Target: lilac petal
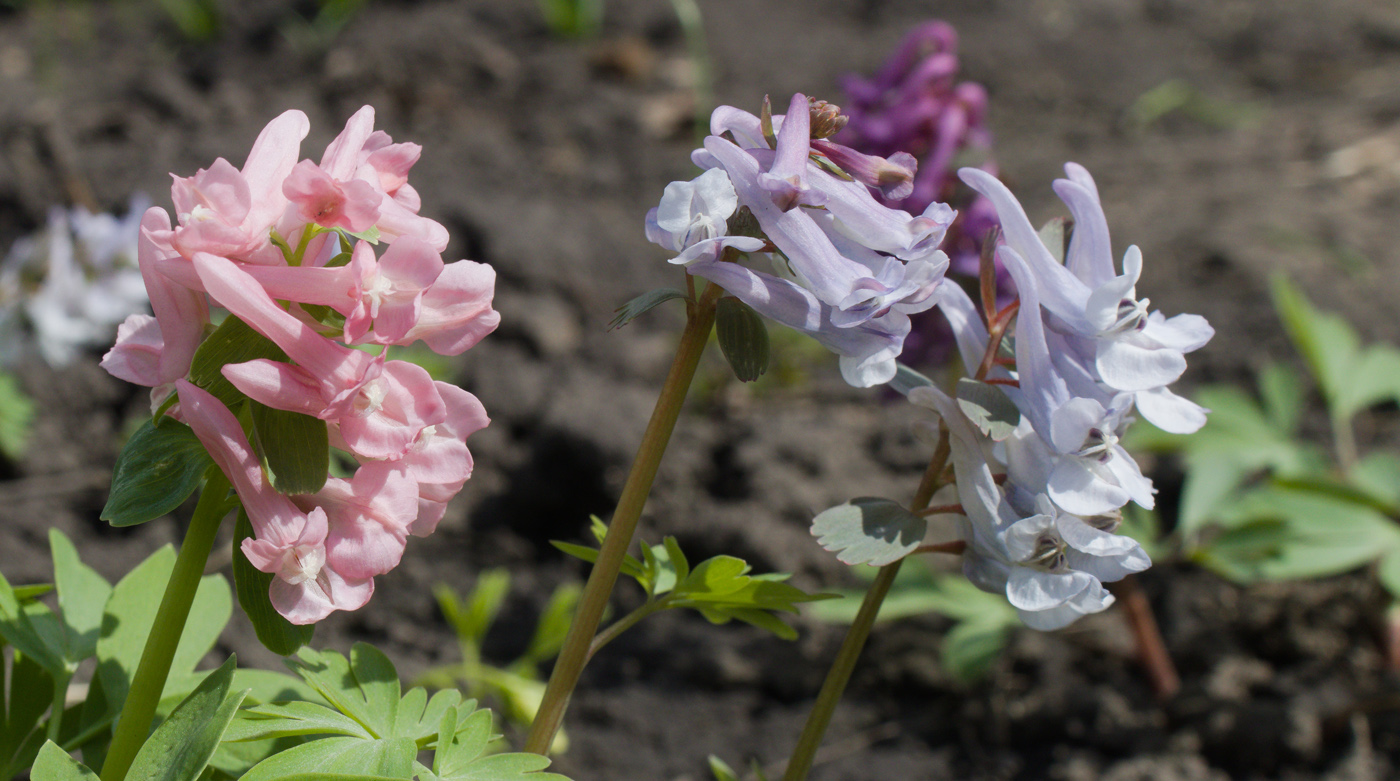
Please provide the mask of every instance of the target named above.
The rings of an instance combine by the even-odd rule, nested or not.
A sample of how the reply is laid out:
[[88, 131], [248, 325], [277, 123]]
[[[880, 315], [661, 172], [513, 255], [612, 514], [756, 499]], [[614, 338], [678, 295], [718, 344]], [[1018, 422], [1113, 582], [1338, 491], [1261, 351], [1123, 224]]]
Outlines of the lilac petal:
[[945, 204], [934, 202], [917, 218], [904, 211], [887, 207], [875, 200], [866, 187], [858, 183], [842, 181], [826, 173], [812, 176], [809, 184], [824, 195], [826, 209], [836, 218], [838, 230], [868, 248], [892, 254], [904, 260], [927, 258], [936, 251], [957, 213]]
[[1101, 339], [1097, 346], [1095, 365], [1104, 383], [1115, 389], [1123, 391], [1138, 391], [1159, 388], [1176, 381], [1186, 370], [1186, 361], [1181, 352], [1165, 347], [1160, 348], [1143, 346], [1129, 338]]
[[1031, 421], [1036, 431], [1047, 438], [1052, 429], [1052, 413], [1071, 398], [1066, 383], [1054, 368], [1049, 354], [1041, 312], [1039, 296], [1040, 289], [1025, 261], [1015, 249], [1004, 245], [998, 249], [998, 256], [1016, 283], [1020, 298], [1020, 308], [1017, 316], [1015, 345], [1016, 365], [1024, 407], [1022, 411]]
[[1191, 314], [1180, 314], [1168, 319], [1158, 312], [1154, 312], [1148, 317], [1145, 327], [1141, 332], [1142, 336], [1165, 347], [1185, 353], [1191, 352], [1205, 345], [1214, 336], [1214, 330], [1202, 316]]
[[1134, 502], [1146, 509], [1153, 509], [1155, 490], [1150, 479], [1143, 476], [1137, 463], [1121, 446], [1115, 445], [1109, 451], [1111, 455], [1105, 465], [1121, 487]]
[[973, 375], [979, 367], [981, 359], [986, 350], [989, 335], [984, 324], [977, 313], [976, 305], [959, 284], [949, 284], [944, 286], [940, 296], [939, 307], [945, 318], [950, 324], [968, 375]]
[[1051, 419], [1050, 442], [1060, 453], [1069, 454], [1074, 453], [1082, 449], [1092, 430], [1105, 428], [1106, 410], [1097, 400], [1077, 397], [1071, 399], [1054, 412]]
[[1129, 492], [1101, 476], [1082, 459], [1070, 456], [1062, 456], [1057, 460], [1046, 486], [1046, 492], [1058, 507], [1072, 514], [1086, 516], [1105, 514], [1124, 506], [1131, 498]]
[[1075, 570], [1084, 572], [1105, 583], [1115, 582], [1130, 574], [1144, 571], [1151, 566], [1151, 560], [1141, 548], [1135, 545], [1133, 549], [1121, 555], [1111, 556], [1097, 556], [1074, 549], [1067, 549], [1065, 553], [1068, 566]]
[[[996, 210], [1007, 245], [1021, 255], [1039, 287], [1044, 306], [1076, 329], [1083, 331], [1085, 305], [1090, 289], [1053, 258], [1042, 242], [1019, 203], [1007, 188], [991, 174], [976, 168], [961, 168], [958, 173], [964, 182], [991, 201]], [[1018, 291], [1025, 287], [1018, 282]]]
[[793, 98], [777, 132], [775, 157], [769, 169], [759, 174], [757, 180], [760, 187], [772, 193], [774, 202], [783, 212], [789, 211], [802, 202], [807, 192], [806, 173], [811, 142], [810, 135], [810, 115], [807, 98], [798, 92]]
[[767, 148], [767, 143], [763, 135], [760, 119], [756, 115], [731, 106], [721, 105], [711, 113], [711, 135], [722, 136], [727, 132], [731, 134], [742, 148]]
[[1052, 609], [1066, 603], [1090, 587], [1093, 577], [1083, 572], [1049, 573], [1027, 567], [1013, 567], [1006, 588], [1007, 598], [1013, 607], [1033, 612]]
[[1053, 631], [1067, 626], [1083, 616], [1103, 611], [1115, 601], [1113, 596], [1107, 592], [1097, 580], [1091, 580], [1088, 587], [1058, 607], [1040, 611], [1018, 611], [1021, 620], [1030, 628], [1042, 631]]
[[985, 555], [970, 547], [963, 557], [963, 572], [965, 577], [981, 590], [991, 593], [1001, 593], [1006, 589], [1011, 569], [1006, 563]]
[[1099, 288], [1116, 276], [1107, 222], [1101, 205], [1095, 192], [1072, 180], [1057, 180], [1053, 185], [1054, 190], [1069, 208], [1074, 220], [1074, 228], [1066, 258], [1066, 266], [1071, 273], [1091, 289]]
[[1190, 434], [1204, 427], [1208, 410], [1162, 387], [1134, 394], [1135, 404], [1144, 419], [1166, 432], [1177, 434]]

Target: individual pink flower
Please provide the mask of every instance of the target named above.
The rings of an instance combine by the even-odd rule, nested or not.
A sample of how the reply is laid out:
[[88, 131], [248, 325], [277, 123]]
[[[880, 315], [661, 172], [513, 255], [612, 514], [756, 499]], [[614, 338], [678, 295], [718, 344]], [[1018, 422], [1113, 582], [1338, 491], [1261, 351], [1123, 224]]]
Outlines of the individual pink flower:
[[401, 237], [412, 236], [423, 240], [439, 252], [445, 250], [449, 237], [447, 231], [441, 224], [417, 214], [420, 199], [406, 183], [407, 172], [422, 151], [414, 145], [392, 145], [387, 135], [373, 131], [375, 113], [372, 107], [364, 106], [350, 118], [341, 134], [327, 148], [318, 167], [337, 182], [365, 181], [387, 196], [379, 204], [380, 214], [375, 224], [386, 241], [392, 243]]
[[415, 536], [425, 537], [431, 534], [445, 513], [447, 503], [460, 491], [473, 470], [473, 460], [465, 440], [473, 433], [486, 427], [490, 421], [485, 409], [474, 395], [450, 383], [437, 382], [436, 386], [447, 407], [445, 421], [425, 428], [401, 460], [390, 462], [366, 461], [355, 475], [368, 472], [403, 469], [418, 485], [418, 503], [416, 519], [408, 526], [408, 532]]
[[409, 528], [418, 513], [418, 486], [403, 467], [395, 466], [377, 470], [357, 470], [352, 479], [329, 478], [321, 491], [311, 496], [298, 497], [295, 501], [304, 507], [315, 507], [325, 511], [330, 528], [325, 539], [326, 563], [338, 572], [351, 578], [368, 578], [388, 572], [398, 565], [405, 547]]
[[327, 228], [340, 228], [353, 233], [364, 232], [374, 225], [380, 215], [380, 204], [384, 197], [371, 183], [358, 179], [342, 182], [334, 179], [309, 160], [303, 160], [294, 167], [283, 184], [283, 193], [296, 208], [298, 216], [308, 222]]
[[269, 241], [270, 231], [284, 212], [287, 200], [282, 190], [283, 182], [296, 164], [301, 143], [310, 128], [305, 113], [291, 109], [268, 124], [258, 136], [241, 172], [222, 158], [188, 178], [175, 177], [172, 190], [178, 225], [167, 235], [157, 235], [158, 239], [167, 242], [185, 258], [191, 258], [197, 252], [206, 252], [256, 263], [283, 263], [281, 254]]
[[492, 307], [496, 271], [488, 265], [464, 260], [446, 265], [432, 286], [425, 292], [417, 322], [397, 344], [406, 345], [421, 339], [436, 353], [451, 356], [458, 355], [475, 345], [499, 325], [500, 316]]
[[310, 624], [322, 619], [335, 610], [354, 610], [366, 604], [374, 591], [371, 577], [347, 577], [328, 557], [326, 543], [329, 529], [327, 511], [317, 506], [304, 511], [270, 487], [236, 417], [212, 395], [182, 379], [175, 381], [184, 417], [234, 487], [254, 529], [254, 537], [243, 541], [242, 550], [256, 569], [275, 575], [268, 594], [275, 609], [293, 624]]

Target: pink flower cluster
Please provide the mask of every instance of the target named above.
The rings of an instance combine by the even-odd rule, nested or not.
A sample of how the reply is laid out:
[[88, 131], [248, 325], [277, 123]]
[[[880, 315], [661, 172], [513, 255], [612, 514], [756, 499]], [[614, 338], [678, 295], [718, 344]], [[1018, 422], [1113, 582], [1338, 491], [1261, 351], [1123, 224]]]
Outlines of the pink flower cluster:
[[[257, 569], [275, 575], [269, 596], [278, 611], [295, 624], [313, 623], [335, 610], [355, 610], [371, 598], [374, 577], [397, 566], [409, 535], [428, 536], [473, 470], [465, 439], [489, 421], [475, 396], [433, 378], [415, 363], [386, 359], [388, 347], [422, 341], [439, 354], [459, 355], [497, 327], [499, 316], [492, 308], [495, 274], [488, 265], [463, 260], [445, 265], [441, 256], [449, 237], [443, 225], [419, 215], [421, 200], [406, 178], [422, 149], [374, 130], [373, 108], [358, 110], [317, 163], [297, 158], [310, 124], [302, 111], [288, 111], [266, 125], [240, 171], [223, 159], [187, 178], [174, 177], [175, 225], [163, 209], [151, 208], [143, 219], [138, 259], [155, 314], [128, 317], [102, 364], [113, 376], [153, 388], [153, 408], [175, 391], [179, 404], [167, 413], [189, 424], [235, 487], [255, 531], [241, 549]], [[210, 321], [210, 306], [223, 308], [282, 349], [291, 362], [262, 359], [225, 365], [221, 372], [242, 394], [269, 407], [311, 415], [327, 422], [332, 445], [351, 453], [360, 465], [351, 479], [330, 478], [316, 495], [283, 496], [272, 488], [236, 416], [219, 399], [185, 379]], [[382, 345], [377, 355], [349, 345]]]

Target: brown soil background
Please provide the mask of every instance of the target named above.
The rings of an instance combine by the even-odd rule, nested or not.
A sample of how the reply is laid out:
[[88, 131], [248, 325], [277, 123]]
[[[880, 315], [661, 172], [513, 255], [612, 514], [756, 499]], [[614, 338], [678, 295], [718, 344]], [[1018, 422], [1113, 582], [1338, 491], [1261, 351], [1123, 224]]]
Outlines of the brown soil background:
[[[642, 217], [671, 179], [690, 178], [686, 46], [667, 2], [609, 0], [600, 38], [579, 43], [550, 37], [533, 2], [372, 2], [323, 50], [293, 46], [278, 29], [295, 6], [269, 0], [228, 4], [225, 34], [209, 45], [184, 44], [152, 3], [0, 4], [0, 248], [41, 224], [49, 205], [70, 202], [80, 179], [107, 210], [141, 189], [168, 206], [167, 171], [187, 175], [222, 155], [239, 164], [263, 123], [288, 107], [305, 110], [313, 122], [303, 153], [314, 157], [362, 103], [377, 107], [379, 127], [426, 150], [412, 177], [429, 214], [453, 231], [449, 254], [494, 265], [503, 327], [464, 358], [459, 383], [481, 397], [495, 422], [471, 440], [478, 471], [431, 541], [416, 540], [365, 610], [325, 621], [316, 643], [342, 649], [360, 637], [384, 647], [407, 677], [456, 658], [456, 645], [430, 594], [438, 581], [466, 591], [484, 567], [509, 567], [515, 586], [487, 654], [500, 662], [519, 652], [550, 589], [584, 570], [546, 544], [550, 538], [581, 539], [589, 513], [609, 513], [667, 365], [681, 316], [664, 310], [615, 333], [603, 330], [615, 305], [678, 276], [642, 235]], [[839, 101], [838, 76], [873, 71], [913, 23], [943, 17], [962, 33], [963, 76], [988, 87], [998, 160], [1036, 220], [1059, 213], [1049, 185], [1066, 159], [1085, 164], [1096, 177], [1119, 249], [1136, 242], [1148, 258], [1141, 287], [1164, 312], [1201, 312], [1218, 328], [1216, 341], [1195, 355], [1185, 383], [1248, 381], [1265, 360], [1292, 356], [1268, 304], [1268, 276], [1285, 271], [1322, 306], [1347, 312], [1366, 338], [1400, 341], [1400, 231], [1400, 6], [1384, 1], [1062, 0], [935, 2], [701, 0], [719, 102], [754, 108], [765, 94], [806, 93]], [[1379, 594], [1366, 576], [1240, 590], [1192, 568], [1160, 567], [1143, 577], [1184, 680], [1183, 694], [1165, 706], [1152, 700], [1116, 611], [1051, 636], [1020, 631], [986, 683], [959, 688], [937, 664], [944, 620], [929, 616], [878, 629], [829, 735], [836, 748], [814, 779], [1363, 779], [1391, 777], [1400, 762], [1400, 694], [1375, 642]], [[830, 361], [799, 385], [753, 393], [709, 365], [662, 468], [643, 526], [645, 535], [676, 534], [693, 557], [732, 552], [811, 589], [852, 582], [806, 532], [812, 513], [855, 495], [907, 496], [927, 454], [908, 432], [914, 412], [842, 386]], [[842, 630], [800, 619], [801, 639], [790, 644], [744, 627], [712, 627], [697, 616], [664, 615], [635, 628], [589, 668], [568, 719], [573, 746], [556, 767], [576, 779], [707, 779], [706, 754], [740, 764], [786, 758]], [[141, 393], [103, 374], [93, 357], [59, 372], [30, 360], [20, 374], [41, 408], [28, 457], [0, 472], [0, 569], [16, 583], [48, 578], [46, 529], [60, 528], [111, 579], [180, 533], [171, 519], [117, 531], [97, 520], [125, 421], [145, 404]], [[1246, 121], [1220, 126], [1176, 114], [1140, 130], [1126, 120], [1127, 108], [1149, 88], [1183, 78], [1211, 100], [1246, 109]], [[277, 666], [238, 615], [220, 648], [255, 666]], [[1366, 418], [1362, 442], [1395, 446], [1394, 414]], [[1359, 170], [1339, 178], [1332, 153], [1359, 144]], [[1162, 462], [1155, 473], [1167, 504], [1178, 477]]]

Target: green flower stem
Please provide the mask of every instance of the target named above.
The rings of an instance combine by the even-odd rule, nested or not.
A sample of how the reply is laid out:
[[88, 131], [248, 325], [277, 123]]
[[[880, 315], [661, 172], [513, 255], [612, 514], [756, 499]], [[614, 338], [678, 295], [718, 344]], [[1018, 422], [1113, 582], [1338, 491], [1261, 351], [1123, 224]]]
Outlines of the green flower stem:
[[631, 542], [643, 508], [714, 323], [717, 302], [724, 290], [710, 283], [696, 302], [687, 303], [687, 322], [668, 376], [653, 411], [595, 564], [591, 572], [524, 747], [527, 752], [545, 755], [560, 725], [570, 697], [587, 662], [591, 645]]
[[[872, 583], [829, 671], [787, 766], [782, 781], [804, 781], [810, 771], [829, 723], [849, 681], [883, 603], [904, 561], [900, 559], [880, 569]], [[909, 509], [916, 513], [927, 507], [942, 482], [942, 478], [951, 450], [948, 430], [944, 425], [936, 449]]]
[[122, 781], [138, 751], [146, 739], [195, 595], [221, 522], [230, 509], [228, 498], [230, 483], [217, 466], [211, 466], [206, 475], [205, 484], [179, 553], [115, 730], [100, 776], [103, 781]]

